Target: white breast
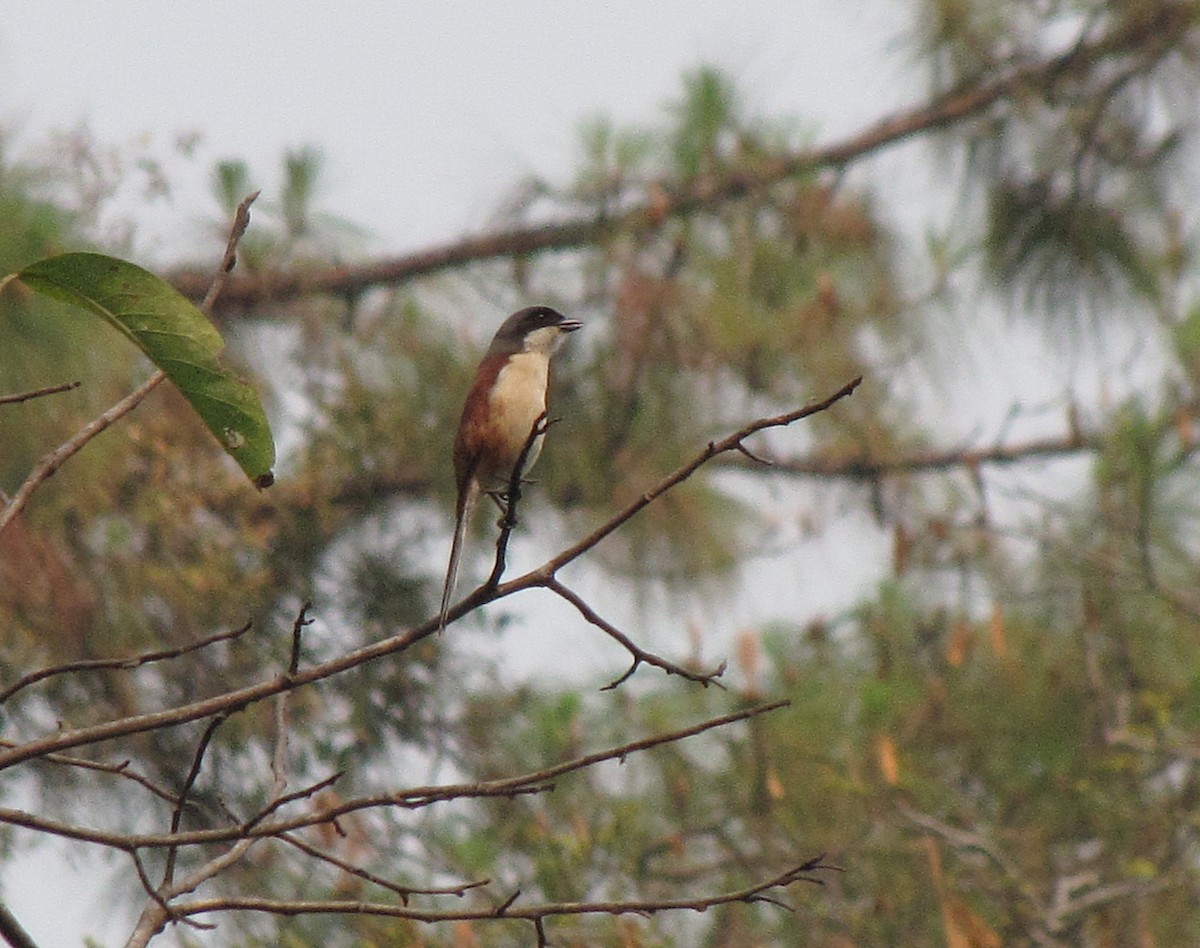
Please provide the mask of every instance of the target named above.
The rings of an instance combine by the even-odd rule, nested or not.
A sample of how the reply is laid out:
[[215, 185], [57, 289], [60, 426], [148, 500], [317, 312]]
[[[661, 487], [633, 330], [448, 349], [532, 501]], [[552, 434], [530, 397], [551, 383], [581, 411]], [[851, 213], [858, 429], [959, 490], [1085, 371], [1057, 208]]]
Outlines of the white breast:
[[[511, 470], [539, 417], [545, 412], [549, 369], [549, 357], [540, 351], [526, 351], [513, 354], [498, 375], [491, 394], [491, 414], [495, 430], [504, 432], [508, 450], [507, 468]], [[530, 468], [540, 452], [542, 438], [538, 437], [527, 457], [525, 471]]]

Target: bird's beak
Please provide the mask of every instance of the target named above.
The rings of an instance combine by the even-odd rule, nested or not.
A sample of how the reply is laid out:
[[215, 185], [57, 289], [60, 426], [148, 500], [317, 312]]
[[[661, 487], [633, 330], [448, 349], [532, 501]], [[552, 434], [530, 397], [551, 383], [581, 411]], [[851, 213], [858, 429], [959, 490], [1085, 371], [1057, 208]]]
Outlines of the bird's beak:
[[582, 322], [578, 320], [570, 318], [565, 318], [557, 324], [560, 331], [567, 333], [575, 331], [582, 328]]

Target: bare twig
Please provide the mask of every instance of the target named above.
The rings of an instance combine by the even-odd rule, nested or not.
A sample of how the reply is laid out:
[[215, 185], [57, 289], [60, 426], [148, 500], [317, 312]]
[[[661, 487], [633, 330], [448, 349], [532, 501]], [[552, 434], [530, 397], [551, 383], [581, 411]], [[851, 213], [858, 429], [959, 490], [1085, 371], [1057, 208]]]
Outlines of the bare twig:
[[510, 474], [508, 487], [503, 500], [503, 512], [499, 522], [500, 532], [497, 539], [496, 552], [493, 568], [484, 586], [493, 589], [498, 585], [505, 569], [507, 548], [512, 532], [517, 525], [517, 508], [522, 496], [523, 474], [527, 467], [527, 460], [539, 438], [543, 437], [552, 423], [544, 410], [535, 420]]
[[677, 469], [631, 503], [625, 509], [572, 546], [557, 555], [533, 573], [546, 578], [542, 585], [560, 568], [594, 547], [660, 496], [683, 482], [702, 466], [720, 454], [740, 450], [743, 441], [755, 433], [771, 428], [788, 426], [795, 422], [827, 410], [839, 401], [849, 396], [862, 383], [862, 377], [857, 377], [826, 398], [800, 409], [775, 416], [758, 419], [720, 440], [712, 442], [692, 460]]
[[216, 276], [212, 281], [199, 307], [205, 314], [211, 313], [213, 306], [225, 287], [230, 274], [236, 265], [236, 254], [238, 245], [250, 223], [249, 208], [262, 192], [257, 190], [243, 198], [237, 207], [223, 257]]
[[1009, 445], [998, 444], [990, 447], [961, 447], [901, 455], [891, 458], [874, 458], [863, 456], [842, 457], [818, 455], [809, 457], [784, 457], [758, 452], [752, 457], [753, 465], [737, 457], [722, 458], [717, 463], [723, 466], [754, 469], [763, 464], [770, 465], [770, 472], [822, 478], [838, 478], [871, 482], [888, 475], [934, 472], [956, 468], [977, 469], [985, 465], [1006, 466], [1033, 460], [1053, 460], [1099, 449], [1101, 436], [1074, 431], [1062, 436], [1038, 439]]
[[[321, 791], [334, 785], [344, 775], [344, 771], [338, 771], [326, 777], [290, 794], [279, 794], [254, 816], [242, 823], [241, 827], [243, 831], [249, 830], [259, 824], [269, 816], [288, 804], [313, 797]], [[330, 815], [327, 808], [322, 813], [323, 818], [320, 822], [332, 822], [336, 820], [336, 814]]]
[[[216, 731], [227, 718], [224, 714], [211, 720], [205, 729], [194, 753], [192, 764], [181, 788], [177, 803], [173, 810], [170, 825], [170, 832], [173, 836], [179, 832], [184, 808], [189, 794], [199, 775], [207, 749]], [[162, 888], [169, 887], [173, 881], [178, 847], [169, 847], [163, 877]]]
[[12, 685], [0, 693], [0, 704], [4, 703], [21, 690], [43, 680], [56, 676], [83, 671], [108, 670], [131, 670], [149, 664], [176, 658], [221, 642], [233, 640], [245, 634], [252, 626], [248, 622], [239, 628], [216, 634], [174, 649], [159, 650], [128, 658], [92, 659], [69, 662], [28, 673]]
[[142, 948], [171, 921], [186, 919], [189, 914], [170, 904], [172, 899], [190, 892], [242, 859], [257, 840], [245, 839], [233, 845], [224, 853], [212, 859], [182, 880], [154, 892], [149, 903], [142, 912], [132, 934], [126, 943], [126, 948]]
[[[119, 776], [137, 783], [155, 796], [174, 806], [178, 801], [177, 795], [130, 768], [130, 761], [126, 760], [119, 763], [113, 764], [60, 754], [52, 753], [39, 758], [39, 762], [74, 767]], [[14, 747], [19, 746], [14, 741], [0, 739], [0, 747]]]
[[723, 688], [718, 680], [727, 667], [724, 662], [709, 671], [696, 671], [680, 666], [643, 649], [617, 628], [605, 620], [583, 599], [553, 577], [547, 584], [548, 588], [573, 605], [588, 622], [603, 631], [629, 651], [633, 658], [632, 666], [618, 678], [604, 686], [602, 690], [612, 690], [631, 677], [639, 666], [644, 663], [658, 667], [670, 675], [676, 675], [706, 686], [713, 684]]
[[302, 605], [293, 624], [291, 652], [288, 665], [288, 673], [293, 676], [298, 672], [301, 654], [303, 627], [312, 624], [313, 620], [307, 616], [312, 607], [311, 601], [306, 601]]
[[56, 473], [60, 467], [98, 435], [138, 406], [152, 390], [166, 378], [165, 372], [158, 370], [140, 386], [86, 425], [72, 437], [42, 458], [0, 513], [0, 533], [4, 530], [7, 526], [24, 507], [35, 490], [44, 482]]
[[309, 844], [294, 834], [284, 833], [277, 837], [310, 857], [333, 866], [343, 872], [395, 893], [399, 896], [404, 904], [408, 904], [408, 899], [415, 895], [446, 895], [461, 897], [471, 890], [484, 887], [491, 883], [490, 878], [462, 884], [428, 888], [407, 886], [389, 880]]
[[80, 387], [81, 381], [73, 382], [44, 387], [25, 392], [5, 395], [0, 395], [0, 405], [18, 403], [50, 395], [73, 390]]
[[454, 799], [501, 797], [543, 792], [553, 788], [551, 781], [566, 774], [585, 769], [607, 760], [621, 760], [634, 753], [681, 740], [788, 706], [788, 701], [776, 701], [743, 709], [676, 730], [643, 738], [615, 747], [585, 755], [530, 773], [478, 783], [423, 786], [348, 800], [322, 810], [269, 821], [257, 817], [238, 826], [154, 834], [115, 833], [52, 820], [20, 810], [0, 807], [0, 822], [66, 838], [128, 852], [146, 849], [208, 845], [273, 837], [307, 827], [321, 825], [353, 812], [384, 807], [419, 808]]
[[664, 912], [686, 910], [701, 912], [726, 904], [768, 902], [788, 908], [772, 894], [798, 883], [823, 884], [814, 874], [823, 871], [838, 871], [838, 867], [824, 863], [822, 854], [769, 879], [729, 892], [700, 898], [549, 903], [519, 907], [512, 899], [498, 908], [471, 908], [452, 910], [429, 910], [394, 904], [344, 900], [292, 901], [257, 898], [213, 898], [184, 903], [174, 907], [177, 913], [188, 916], [221, 911], [248, 911], [289, 916], [304, 914], [360, 914], [404, 918], [424, 922], [437, 922], [467, 920], [521, 919], [533, 922], [553, 917], [606, 914], [615, 916], [628, 914], [651, 915]]

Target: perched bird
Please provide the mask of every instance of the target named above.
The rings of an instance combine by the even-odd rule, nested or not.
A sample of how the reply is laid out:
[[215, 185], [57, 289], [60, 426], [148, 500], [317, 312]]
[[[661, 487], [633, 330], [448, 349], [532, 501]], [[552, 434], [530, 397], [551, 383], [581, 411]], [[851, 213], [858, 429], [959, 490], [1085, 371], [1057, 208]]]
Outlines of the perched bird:
[[[550, 358], [569, 334], [583, 325], [546, 306], [533, 306], [515, 312], [501, 324], [477, 370], [464, 405], [454, 445], [453, 456], [457, 488], [456, 523], [440, 609], [439, 629], [444, 629], [456, 581], [463, 544], [471, 512], [481, 492], [507, 492], [523, 450], [546, 413]], [[538, 458], [545, 431], [539, 433], [527, 451], [522, 477]]]

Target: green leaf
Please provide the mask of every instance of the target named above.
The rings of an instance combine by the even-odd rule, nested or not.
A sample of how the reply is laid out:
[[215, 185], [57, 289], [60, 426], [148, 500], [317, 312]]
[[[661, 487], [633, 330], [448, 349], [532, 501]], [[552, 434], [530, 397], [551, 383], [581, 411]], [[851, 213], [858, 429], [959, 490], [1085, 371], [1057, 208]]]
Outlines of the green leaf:
[[16, 276], [31, 289], [88, 310], [100, 316], [138, 345], [183, 394], [226, 450], [260, 489], [273, 482], [274, 444], [263, 407], [253, 388], [219, 364], [217, 357], [225, 345], [218, 331], [192, 303], [159, 277], [131, 263], [96, 253], [69, 253], [36, 261]]

